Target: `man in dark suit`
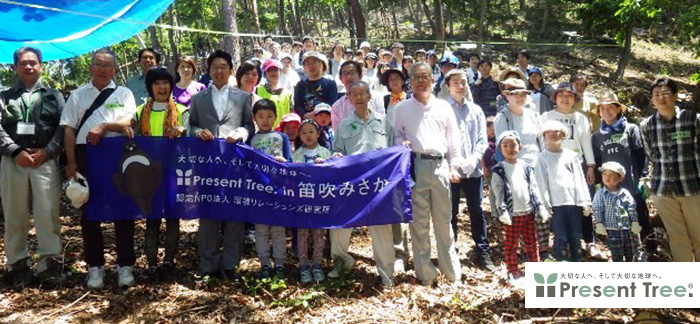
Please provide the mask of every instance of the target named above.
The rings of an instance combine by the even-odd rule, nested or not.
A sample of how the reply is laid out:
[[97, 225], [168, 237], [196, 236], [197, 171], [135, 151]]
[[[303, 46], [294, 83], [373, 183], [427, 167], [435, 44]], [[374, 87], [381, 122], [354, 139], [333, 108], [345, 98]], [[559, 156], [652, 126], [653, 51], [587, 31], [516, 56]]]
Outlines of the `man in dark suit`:
[[[254, 134], [254, 126], [252, 117], [251, 94], [247, 93], [229, 85], [228, 80], [232, 73], [233, 65], [231, 55], [223, 50], [218, 50], [209, 56], [207, 61], [212, 81], [209, 87], [192, 97], [190, 110], [189, 129], [190, 135], [205, 141], [211, 141], [217, 138], [225, 138], [227, 142], [232, 143], [247, 140], [248, 136]], [[199, 247], [202, 275], [217, 275], [222, 272], [229, 279], [233, 279], [240, 260], [244, 239], [244, 223], [207, 219], [205, 214], [199, 221]], [[219, 251], [219, 243], [223, 226], [223, 256]]]

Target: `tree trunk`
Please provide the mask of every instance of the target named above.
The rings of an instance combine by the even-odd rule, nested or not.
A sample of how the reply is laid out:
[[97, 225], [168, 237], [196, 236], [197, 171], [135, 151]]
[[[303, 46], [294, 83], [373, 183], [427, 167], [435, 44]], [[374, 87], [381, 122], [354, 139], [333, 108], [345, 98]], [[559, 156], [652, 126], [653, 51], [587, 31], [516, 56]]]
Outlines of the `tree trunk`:
[[154, 26], [150, 26], [149, 25], [148, 30], [151, 40], [152, 45], [151, 43], [152, 48], [162, 53], [161, 47], [158, 38], [157, 32], [155, 27]]
[[696, 110], [696, 111], [700, 111], [700, 83], [699, 81], [696, 85], [694, 92], [693, 99], [694, 106]]
[[522, 11], [525, 9], [525, 0], [519, 0], [519, 10]]
[[624, 74], [631, 55], [632, 38], [633, 30], [633, 26], [632, 22], [628, 22], [625, 32], [625, 41], [622, 56], [619, 61], [617, 70], [614, 75], [614, 80], [618, 82], [621, 81]]
[[542, 18], [542, 22], [540, 30], [540, 35], [544, 34], [546, 30], [548, 18], [550, 10], [549, 1], [545, 0], [543, 6], [544, 10]]
[[400, 39], [400, 35], [398, 27], [398, 22], [396, 14], [396, 8], [394, 5], [393, 7], [390, 11], [392, 12], [393, 25], [394, 29], [394, 34], [393, 38], [396, 39]]
[[[262, 34], [262, 32], [259, 17], [258, 9], [257, 0], [251, 0], [251, 8], [253, 15], [253, 23], [255, 28], [255, 32], [258, 34]], [[259, 42], [262, 39], [258, 39]]]
[[438, 43], [438, 48], [444, 48], [445, 32], [445, 27], [443, 21], [442, 0], [433, 0], [434, 7], [435, 23], [436, 30], [435, 28], [435, 36]]
[[[176, 31], [172, 29], [168, 29], [168, 36], [171, 54], [171, 61], [169, 65], [171, 68], [172, 72], [178, 73], [174, 69], [180, 55], [178, 49], [177, 44], [175, 40], [175, 35]], [[174, 14], [174, 5], [171, 5], [168, 9], [168, 15], [170, 22], [171, 26], [177, 26], [178, 24]]]
[[488, 0], [481, 0], [481, 4], [479, 17], [478, 28], [478, 39], [479, 41], [477, 45], [477, 53], [482, 54], [484, 37], [485, 19], [487, 9], [488, 5]]
[[348, 20], [347, 18], [349, 32], [351, 43], [351, 47], [355, 48], [357, 45], [357, 40], [355, 30], [356, 30], [353, 19], [349, 18], [352, 17], [352, 10], [350, 6], [346, 6], [347, 10]]
[[281, 32], [285, 35], [289, 35], [290, 33], [285, 20], [285, 0], [279, 0], [279, 6], [278, 10], [279, 20], [279, 26], [280, 32]]
[[436, 36], [436, 27], [435, 22], [432, 18], [431, 15], [431, 11], [428, 6], [426, 0], [420, 0], [421, 3], [427, 19], [430, 25], [433, 32], [433, 36]]
[[355, 26], [357, 37], [360, 40], [366, 40], [367, 38], [366, 28], [366, 24], [364, 16], [362, 12], [362, 9], [358, 0], [348, 0], [351, 10]]
[[300, 5], [299, 0], [295, 0], [295, 4], [296, 8], [295, 8], [297, 15], [297, 17], [298, 21], [297, 21], [300, 34], [300, 35], [304, 35], [305, 34], [304, 21], [303, 14], [300, 9]]
[[453, 36], [454, 34], [454, 21], [451, 9], [448, 2], [447, 4], [446, 2], [446, 7], [447, 17], [446, 17], [448, 28], [448, 35]]
[[414, 22], [414, 27], [418, 30], [419, 34], [423, 35], [422, 26], [422, 20], [420, 8], [418, 9], [420, 10], [415, 10], [413, 9], [412, 0], [407, 0], [407, 5], [409, 12], [410, 16], [413, 18]]
[[223, 42], [224, 46], [224, 50], [232, 55], [234, 68], [237, 68], [240, 62], [241, 53], [240, 52], [240, 38], [238, 34], [236, 11], [236, 4], [237, 0], [222, 0], [222, 9], [224, 21], [224, 27], [225, 31], [232, 34], [224, 37]]

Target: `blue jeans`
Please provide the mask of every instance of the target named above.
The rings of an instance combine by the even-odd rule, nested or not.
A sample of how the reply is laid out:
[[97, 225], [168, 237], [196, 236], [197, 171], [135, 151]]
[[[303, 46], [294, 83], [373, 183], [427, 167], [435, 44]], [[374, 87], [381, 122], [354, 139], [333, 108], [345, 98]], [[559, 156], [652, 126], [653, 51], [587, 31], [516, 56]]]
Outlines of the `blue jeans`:
[[451, 183], [451, 192], [452, 214], [451, 223], [455, 242], [457, 241], [458, 223], [457, 215], [459, 214], [459, 208], [460, 190], [465, 193], [470, 220], [472, 237], [475, 243], [476, 248], [481, 255], [486, 254], [490, 254], [490, 248], [487, 235], [486, 219], [481, 206], [483, 197], [483, 176], [476, 178], [462, 178], [459, 183]]
[[571, 261], [578, 262], [582, 261], [581, 242], [581, 230], [582, 224], [581, 220], [582, 214], [582, 208], [578, 206], [556, 206], [552, 208], [553, 212], [552, 224], [554, 236], [554, 250], [555, 256], [558, 261]]

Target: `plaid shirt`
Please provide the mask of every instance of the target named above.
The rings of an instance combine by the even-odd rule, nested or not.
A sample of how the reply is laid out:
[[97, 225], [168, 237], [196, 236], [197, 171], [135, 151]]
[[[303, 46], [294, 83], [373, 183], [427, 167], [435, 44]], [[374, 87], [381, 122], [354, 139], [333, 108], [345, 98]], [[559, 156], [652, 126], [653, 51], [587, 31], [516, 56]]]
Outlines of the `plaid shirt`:
[[609, 230], [630, 230], [632, 222], [638, 222], [637, 218], [636, 205], [635, 200], [628, 190], [621, 187], [617, 193], [612, 193], [605, 186], [595, 194], [592, 206], [594, 221], [596, 224], [601, 223]]
[[682, 196], [686, 197], [700, 194], [700, 115], [692, 110], [682, 110], [676, 107], [676, 113], [673, 120], [667, 121], [657, 113], [643, 120], [641, 124], [642, 136], [646, 153], [653, 164], [653, 168], [651, 186], [652, 194], [660, 196]]

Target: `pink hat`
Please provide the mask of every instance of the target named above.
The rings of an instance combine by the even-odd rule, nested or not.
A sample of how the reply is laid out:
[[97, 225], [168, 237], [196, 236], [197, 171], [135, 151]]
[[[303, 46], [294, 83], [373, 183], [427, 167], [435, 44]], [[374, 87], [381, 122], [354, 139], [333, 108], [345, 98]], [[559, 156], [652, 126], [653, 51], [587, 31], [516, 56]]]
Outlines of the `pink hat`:
[[263, 67], [263, 73], [267, 72], [267, 70], [274, 67], [275, 68], [282, 69], [282, 65], [280, 61], [275, 59], [269, 58], [264, 62]]
[[295, 113], [289, 113], [291, 114], [284, 115], [281, 119], [277, 130], [281, 132], [285, 124], [291, 122], [296, 122], [297, 124], [301, 124], [301, 120], [300, 116]]

